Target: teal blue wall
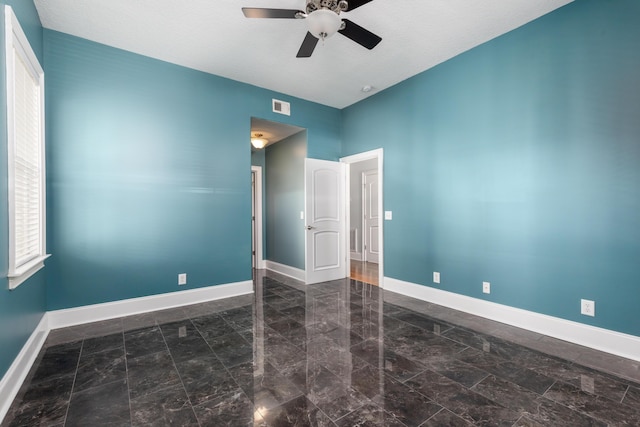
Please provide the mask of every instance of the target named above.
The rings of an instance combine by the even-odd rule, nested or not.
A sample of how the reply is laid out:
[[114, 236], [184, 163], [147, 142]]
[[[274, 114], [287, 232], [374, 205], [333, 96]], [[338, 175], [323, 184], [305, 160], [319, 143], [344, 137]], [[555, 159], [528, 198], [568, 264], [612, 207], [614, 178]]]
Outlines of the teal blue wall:
[[[384, 147], [384, 209], [393, 211], [393, 220], [385, 222], [385, 276], [431, 286], [431, 273], [438, 270], [442, 275], [441, 289], [640, 336], [640, 318], [636, 313], [640, 292], [640, 71], [640, 2], [633, 0], [579, 0], [512, 32], [461, 55], [343, 111], [343, 155]], [[596, 318], [580, 316], [580, 298], [596, 300]], [[491, 295], [481, 294], [482, 280], [492, 282]]]
[[263, 168], [265, 167], [265, 151], [267, 150], [261, 149], [251, 153], [251, 165], [254, 166], [259, 166]]
[[266, 252], [265, 259], [289, 266], [305, 270], [305, 241], [304, 222], [300, 217], [300, 211], [304, 211], [304, 160], [307, 155], [307, 131], [302, 131], [276, 143], [266, 147], [265, 184], [266, 236]]
[[[323, 158], [336, 159], [340, 152], [340, 111], [229, 80], [144, 57], [46, 29], [44, 33], [47, 82], [48, 141], [49, 145], [48, 184], [49, 188], [48, 225], [51, 259], [47, 268], [48, 309], [65, 308], [251, 279], [250, 236], [251, 219], [250, 148], [250, 118], [254, 116], [309, 128], [309, 151]], [[273, 97], [291, 102], [292, 116], [271, 114], [271, 101]], [[178, 288], [177, 273], [188, 273], [188, 285]]]
[[42, 270], [20, 285], [17, 289], [9, 291], [7, 278], [9, 253], [8, 248], [8, 186], [7, 154], [6, 109], [5, 60], [4, 56], [5, 30], [4, 26], [5, 18], [4, 7], [6, 3], [12, 7], [33, 49], [42, 65], [42, 28], [35, 7], [31, 1], [21, 0], [0, 1], [0, 45], [3, 52], [0, 56], [0, 122], [2, 123], [0, 135], [0, 326], [0, 379], [5, 374], [13, 361], [37, 325], [46, 310], [45, 293], [45, 274]]

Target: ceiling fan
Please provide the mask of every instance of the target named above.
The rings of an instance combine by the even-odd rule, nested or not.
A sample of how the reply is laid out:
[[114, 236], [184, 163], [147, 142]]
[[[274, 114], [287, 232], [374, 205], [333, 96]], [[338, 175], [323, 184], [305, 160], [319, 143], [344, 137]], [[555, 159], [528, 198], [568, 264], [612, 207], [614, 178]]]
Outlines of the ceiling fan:
[[378, 36], [347, 19], [340, 19], [340, 12], [348, 12], [368, 3], [373, 0], [306, 0], [306, 11], [293, 9], [241, 8], [246, 18], [252, 18], [308, 19], [309, 29], [296, 56], [299, 58], [310, 57], [314, 50], [318, 40], [324, 40], [337, 32], [343, 35], [368, 49], [373, 49], [382, 39]]

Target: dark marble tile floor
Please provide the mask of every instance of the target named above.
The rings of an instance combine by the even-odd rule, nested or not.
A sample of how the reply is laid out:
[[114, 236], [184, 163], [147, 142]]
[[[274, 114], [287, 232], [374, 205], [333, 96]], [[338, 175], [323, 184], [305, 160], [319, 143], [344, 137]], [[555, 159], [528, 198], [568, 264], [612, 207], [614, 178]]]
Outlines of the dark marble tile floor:
[[637, 363], [385, 291], [358, 281], [342, 280], [305, 287], [291, 279], [262, 271], [257, 274], [255, 294], [51, 331], [37, 360], [1, 426], [331, 426], [335, 427], [374, 426], [640, 426], [640, 375]]

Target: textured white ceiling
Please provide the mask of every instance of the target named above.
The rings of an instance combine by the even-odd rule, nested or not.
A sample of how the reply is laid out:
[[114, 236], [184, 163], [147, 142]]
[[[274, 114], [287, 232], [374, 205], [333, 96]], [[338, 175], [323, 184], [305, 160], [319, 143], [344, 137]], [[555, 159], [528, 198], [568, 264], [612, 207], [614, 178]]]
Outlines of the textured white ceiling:
[[[295, 58], [307, 30], [305, 20], [283, 19], [249, 19], [244, 17], [241, 6], [292, 9], [304, 9], [305, 0], [34, 0], [44, 27], [144, 55], [338, 108], [343, 108], [520, 26], [572, 1], [568, 0], [377, 0], [341, 15], [383, 38], [382, 42], [371, 51], [338, 34], [318, 44], [311, 58]], [[365, 94], [360, 89], [367, 84], [375, 89]]]

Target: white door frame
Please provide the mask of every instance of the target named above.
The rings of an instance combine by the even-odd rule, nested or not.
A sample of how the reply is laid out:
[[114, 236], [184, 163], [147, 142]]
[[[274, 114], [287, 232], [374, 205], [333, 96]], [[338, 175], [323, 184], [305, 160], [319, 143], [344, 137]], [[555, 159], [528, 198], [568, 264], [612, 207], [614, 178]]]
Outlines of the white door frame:
[[254, 205], [255, 223], [255, 234], [256, 256], [256, 269], [262, 269], [266, 268], [263, 256], [263, 221], [262, 178], [262, 166], [251, 166], [251, 170], [255, 175], [255, 199], [251, 202], [256, 204]]
[[[367, 220], [366, 216], [367, 210], [368, 192], [363, 184], [362, 189], [362, 216], [361, 220], [362, 224], [361, 228], [362, 230], [362, 258], [364, 262], [372, 262], [369, 256], [371, 253], [371, 248], [370, 235], [367, 228]], [[361, 183], [365, 183], [368, 175], [374, 172], [373, 170], [369, 170], [361, 172]], [[378, 210], [378, 228], [380, 227], [380, 223], [383, 219]], [[375, 172], [376, 178], [379, 186], [379, 182], [376, 168]], [[379, 260], [379, 252], [375, 257], [375, 258]], [[372, 253], [371, 257], [375, 256]], [[374, 262], [378, 264], [378, 261]]]
[[[378, 235], [380, 249], [379, 254], [379, 286], [384, 289], [384, 248], [383, 231], [384, 225], [383, 212], [383, 149], [381, 148], [340, 158], [340, 162], [348, 164], [346, 173], [345, 186], [345, 200], [350, 201], [350, 164], [372, 159], [377, 159], [378, 183], [378, 211], [381, 216], [380, 224]], [[345, 201], [346, 221], [346, 230], [350, 230], [350, 203]], [[346, 253], [350, 254], [349, 233], [345, 233], [345, 240], [344, 245]], [[347, 256], [346, 262], [347, 272], [349, 275], [351, 261], [350, 256]]]

